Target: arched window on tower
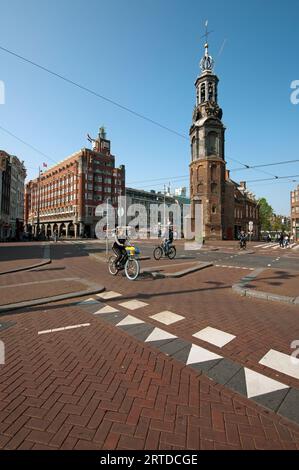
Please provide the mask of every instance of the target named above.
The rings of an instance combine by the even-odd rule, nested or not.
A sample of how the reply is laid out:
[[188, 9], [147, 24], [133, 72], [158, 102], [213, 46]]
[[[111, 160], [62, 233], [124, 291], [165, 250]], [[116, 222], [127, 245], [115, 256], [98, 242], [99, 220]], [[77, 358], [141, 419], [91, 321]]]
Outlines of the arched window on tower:
[[219, 137], [216, 132], [212, 131], [208, 133], [207, 140], [207, 154], [210, 155], [219, 155]]
[[211, 193], [213, 194], [217, 193], [217, 184], [215, 183], [211, 183]]
[[196, 139], [194, 136], [192, 139], [192, 161], [194, 161], [197, 157]]
[[210, 82], [208, 84], [208, 101], [214, 101], [213, 98], [213, 84], [214, 83]]
[[205, 98], [206, 92], [206, 87], [205, 83], [202, 83], [201, 86], [201, 94], [200, 92], [201, 99], [201, 103], [202, 103], [207, 99]]
[[212, 164], [211, 167], [211, 179], [213, 182], [217, 180], [217, 166], [214, 164]]

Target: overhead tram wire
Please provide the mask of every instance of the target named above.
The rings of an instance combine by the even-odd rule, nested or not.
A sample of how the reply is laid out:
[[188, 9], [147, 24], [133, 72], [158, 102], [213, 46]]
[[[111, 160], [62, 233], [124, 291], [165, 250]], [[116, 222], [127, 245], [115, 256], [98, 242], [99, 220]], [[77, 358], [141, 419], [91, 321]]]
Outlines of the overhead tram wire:
[[35, 147], [29, 143], [20, 138], [13, 133], [7, 129], [0, 125], [0, 130], [1, 130], [17, 140], [29, 148], [33, 150], [44, 157], [48, 160], [52, 161], [53, 163], [57, 164], [57, 161], [56, 161], [51, 157]]
[[172, 129], [144, 115], [105, 96], [100, 94], [93, 90], [70, 79], [58, 73], [31, 60], [4, 47], [0, 46], [0, 50], [1, 50], [27, 63], [48, 73], [88, 93], [109, 103], [142, 119], [169, 132], [181, 137], [187, 140], [189, 140], [187, 136]]
[[[112, 104], [117, 107], [123, 110], [128, 112], [133, 115], [163, 129], [184, 139], [185, 140], [190, 140], [187, 136], [156, 121], [128, 107], [123, 105], [118, 102], [98, 93], [93, 90], [70, 79], [44, 66], [33, 61], [2, 46], [0, 46], [0, 50], [17, 58], [64, 81], [94, 96]], [[254, 169], [255, 166], [256, 171], [265, 173], [266, 171], [260, 170], [258, 165], [252, 166], [239, 161], [230, 157], [225, 157], [228, 159], [236, 162], [242, 165], [245, 168], [230, 170], [233, 171], [244, 169]], [[0, 126], [0, 130], [1, 129], [14, 137], [37, 152], [49, 159], [49, 160], [54, 161], [53, 159], [49, 157], [45, 154], [26, 142], [19, 138]], [[277, 176], [270, 173], [266, 173], [272, 176], [276, 177]], [[275, 165], [275, 164], [262, 165], [267, 166]]]
[[[57, 162], [51, 157], [35, 147], [29, 143], [20, 138], [13, 133], [7, 129], [0, 125], [0, 130], [1, 130], [22, 143], [44, 157], [48, 160], [52, 161], [53, 163], [57, 164]], [[127, 185], [148, 182], [165, 181], [167, 180], [176, 182], [180, 181], [184, 181], [189, 179], [189, 175], [179, 175], [181, 176], [168, 177], [130, 182]], [[274, 178], [269, 178], [253, 180], [247, 180], [248, 183], [254, 182], [258, 182], [269, 181], [273, 180], [290, 178], [299, 177], [299, 175], [283, 176], [280, 177], [270, 174]], [[291, 161], [281, 162], [259, 165], [259, 167], [264, 167], [269, 166], [286, 164], [291, 163], [298, 162], [299, 160], [293, 160]], [[255, 169], [255, 166], [246, 165], [237, 160], [230, 157], [226, 157], [229, 159], [237, 162], [245, 166], [244, 170], [245, 169]], [[158, 186], [155, 184], [151, 184], [149, 185], [143, 187]], [[261, 171], [265, 172], [262, 170], [258, 170]], [[230, 170], [233, 171], [234, 169]]]
[[285, 164], [289, 164], [299, 162], [299, 158], [294, 160], [283, 161], [271, 163], [265, 164], [246, 166], [246, 168], [240, 167], [242, 168], [236, 168], [229, 170], [232, 171], [240, 171], [246, 169], [254, 169], [271, 166], [281, 165]]
[[[244, 168], [234, 168], [230, 170], [230, 172], [240, 170], [248, 170], [255, 169], [258, 167], [265, 167], [279, 165], [289, 164], [299, 162], [298, 158], [294, 160], [285, 161], [281, 161], [272, 163], [256, 165], [250, 165], [242, 164], [246, 167]], [[151, 182], [162, 181], [173, 181], [177, 179], [184, 179], [189, 178], [189, 175], [181, 175], [177, 176], [168, 176], [159, 178], [142, 180], [132, 181], [127, 184], [135, 184]], [[276, 178], [276, 175], [272, 174], [273, 173], [266, 172], [263, 170], [258, 170], [261, 172], [267, 174]], [[229, 157], [225, 157], [233, 161], [235, 161], [240, 163], [242, 163], [237, 160], [233, 159]]]

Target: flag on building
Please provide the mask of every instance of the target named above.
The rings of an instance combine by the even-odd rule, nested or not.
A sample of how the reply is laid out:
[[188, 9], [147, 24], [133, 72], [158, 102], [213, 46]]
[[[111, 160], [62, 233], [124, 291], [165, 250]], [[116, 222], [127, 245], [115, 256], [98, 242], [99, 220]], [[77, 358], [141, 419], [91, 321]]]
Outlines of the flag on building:
[[44, 162], [43, 163], [43, 167], [46, 168], [47, 168], [48, 165]]

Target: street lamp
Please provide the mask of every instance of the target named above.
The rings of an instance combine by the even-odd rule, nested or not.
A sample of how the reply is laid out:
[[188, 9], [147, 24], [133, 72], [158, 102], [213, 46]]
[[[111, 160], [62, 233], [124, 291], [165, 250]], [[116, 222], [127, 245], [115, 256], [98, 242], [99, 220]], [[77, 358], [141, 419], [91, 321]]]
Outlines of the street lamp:
[[107, 197], [106, 204], [107, 204], [106, 211], [107, 215], [106, 232], [106, 259], [108, 259], [108, 255], [109, 247], [108, 238], [109, 220], [109, 202], [111, 198], [109, 197]]
[[39, 166], [38, 188], [38, 193], [37, 216], [37, 239], [39, 238], [39, 234], [40, 218], [40, 189], [41, 171]]

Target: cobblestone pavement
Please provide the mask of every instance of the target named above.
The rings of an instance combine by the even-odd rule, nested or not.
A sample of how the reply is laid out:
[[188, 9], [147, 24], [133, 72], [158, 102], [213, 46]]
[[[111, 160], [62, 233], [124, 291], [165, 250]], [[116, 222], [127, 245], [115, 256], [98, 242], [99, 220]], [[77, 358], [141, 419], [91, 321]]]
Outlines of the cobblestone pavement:
[[[132, 283], [120, 275], [114, 278], [108, 275], [106, 264], [86, 255], [83, 244], [58, 244], [52, 247], [53, 264], [28, 272], [10, 274], [0, 278], [0, 286], [68, 277], [79, 277], [106, 285], [106, 298], [93, 296], [93, 302], [78, 305], [79, 300], [30, 308], [0, 317], [0, 339], [5, 343], [5, 365], [0, 365], [0, 448], [36, 449], [40, 448], [63, 449], [250, 449], [299, 449], [299, 427], [294, 420], [290, 420], [223, 384], [209, 378], [205, 370], [201, 368], [188, 365], [170, 354], [163, 342], [163, 334], [176, 336], [184, 346], [187, 341], [200, 349], [193, 348], [196, 354], [211, 354], [236, 363], [250, 371], [273, 381], [260, 384], [275, 393], [279, 382], [283, 393], [299, 388], [299, 382], [295, 368], [276, 370], [271, 367], [271, 359], [267, 355], [270, 350], [286, 355], [291, 355], [290, 342], [299, 338], [298, 311], [296, 307], [237, 297], [231, 291], [231, 285], [250, 271], [212, 267], [180, 279], [164, 279], [154, 280], [144, 277]], [[129, 334], [130, 323], [146, 329], [151, 324], [150, 334], [156, 335], [153, 342]], [[111, 309], [116, 310], [116, 318], [124, 323], [121, 328], [110, 322]], [[96, 309], [106, 308], [106, 314], [94, 314]], [[28, 286], [33, 298], [36, 287]]]

